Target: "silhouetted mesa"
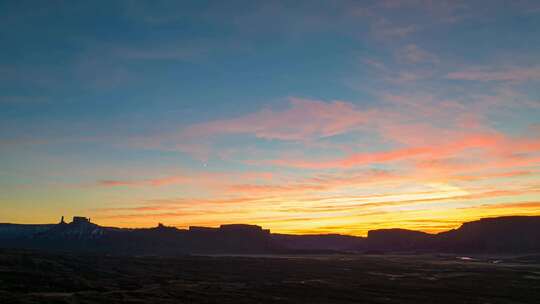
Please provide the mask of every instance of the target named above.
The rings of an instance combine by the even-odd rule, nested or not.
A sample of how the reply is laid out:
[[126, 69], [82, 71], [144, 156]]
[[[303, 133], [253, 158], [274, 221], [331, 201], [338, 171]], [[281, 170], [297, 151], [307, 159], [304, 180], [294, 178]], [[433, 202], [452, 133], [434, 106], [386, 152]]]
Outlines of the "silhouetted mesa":
[[334, 234], [303, 235], [272, 234], [272, 238], [276, 246], [285, 252], [292, 251], [296, 253], [311, 252], [323, 252], [327, 251], [350, 252], [356, 252], [364, 250], [366, 247], [366, 238], [346, 235]]
[[424, 232], [402, 229], [381, 229], [377, 230], [368, 231], [368, 242], [367, 246], [370, 250], [387, 251], [405, 251], [428, 250], [432, 248], [431, 242], [436, 236]]
[[368, 238], [335, 234], [303, 235], [271, 234], [269, 230], [255, 225], [236, 224], [222, 225], [216, 228], [191, 226], [187, 229], [179, 229], [161, 224], [154, 228], [131, 229], [99, 226], [91, 222], [89, 218], [76, 216], [71, 223], [65, 223], [63, 219], [57, 224], [34, 225], [0, 224], [0, 248], [23, 248], [62, 251], [95, 252], [115, 254], [140, 255], [222, 254], [229, 253], [256, 254], [291, 253], [366, 252], [460, 252], [483, 253], [517, 253], [540, 252], [540, 216], [519, 216], [491, 218], [465, 223], [460, 228], [436, 234], [402, 229], [384, 229], [368, 231]]
[[485, 218], [475, 221], [465, 223], [458, 229], [445, 232], [438, 234], [436, 247], [441, 251], [463, 252], [471, 251], [474, 252], [505, 252], [509, 253], [532, 252], [538, 252], [540, 248], [540, 216], [507, 216], [509, 217]]
[[72, 224], [77, 225], [83, 225], [90, 224], [90, 220], [89, 218], [78, 216], [74, 216], [73, 219]]

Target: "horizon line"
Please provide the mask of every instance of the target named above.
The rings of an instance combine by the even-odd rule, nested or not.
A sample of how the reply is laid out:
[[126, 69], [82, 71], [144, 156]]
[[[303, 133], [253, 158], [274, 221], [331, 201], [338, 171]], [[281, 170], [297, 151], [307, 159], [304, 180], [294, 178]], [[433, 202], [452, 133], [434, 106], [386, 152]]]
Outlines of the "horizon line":
[[[0, 225], [48, 225], [71, 224], [77, 222], [77, 219], [81, 220], [82, 219], [100, 227], [108, 228], [132, 230], [143, 229], [170, 228], [179, 230], [192, 231], [192, 228], [201, 228], [214, 229], [218, 230], [224, 228], [224, 226], [232, 226], [236, 225], [241, 226], [254, 226], [259, 228], [263, 231], [267, 231], [271, 234], [296, 235], [300, 236], [319, 235], [336, 235], [356, 237], [368, 237], [367, 233], [365, 236], [332, 232], [314, 233], [294, 233], [272, 232], [271, 229], [266, 229], [262, 226], [257, 224], [241, 223], [236, 223], [220, 224], [217, 226], [207, 226], [191, 225], [186, 228], [182, 228], [177, 226], [169, 226], [159, 222], [155, 226], [143, 227], [129, 227], [107, 226], [102, 226], [96, 223], [90, 221], [91, 218], [80, 216], [73, 216], [70, 223], [64, 222], [64, 216], [62, 216], [60, 222], [54, 223], [22, 223], [0, 222]], [[481, 217], [477, 219], [461, 222], [457, 228], [450, 228], [450, 229], [434, 233], [425, 231], [397, 227], [372, 229], [367, 230], [368, 235], [370, 231], [395, 230], [402, 230], [419, 232], [434, 235], [458, 229], [465, 224], [484, 220], [510, 218], [533, 218], [537, 217], [540, 218], [540, 215], [503, 215], [501, 216], [495, 216]]]

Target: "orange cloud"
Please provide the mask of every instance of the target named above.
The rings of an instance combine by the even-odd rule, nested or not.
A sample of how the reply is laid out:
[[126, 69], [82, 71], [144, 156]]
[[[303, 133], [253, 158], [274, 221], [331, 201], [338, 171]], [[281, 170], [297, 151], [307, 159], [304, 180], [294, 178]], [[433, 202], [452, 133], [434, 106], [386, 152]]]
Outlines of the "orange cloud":
[[310, 169], [347, 168], [369, 164], [384, 163], [421, 157], [430, 159], [450, 156], [462, 151], [473, 148], [486, 149], [492, 147], [498, 143], [501, 139], [500, 135], [480, 134], [473, 134], [464, 136], [456, 141], [441, 145], [402, 148], [391, 151], [387, 151], [368, 153], [363, 153], [355, 154], [339, 159], [327, 161], [321, 161], [317, 162], [300, 160], [296, 161], [282, 160], [277, 160], [270, 162], [276, 165]]
[[[225, 223], [243, 222], [262, 225], [277, 232], [289, 232], [302, 233], [330, 231], [363, 235], [370, 229], [385, 227], [397, 227], [417, 229], [433, 232], [443, 230], [465, 219], [473, 219], [486, 215], [511, 213], [516, 214], [532, 214], [539, 212], [536, 204], [524, 202], [471, 206], [468, 210], [452, 206], [459, 201], [459, 205], [478, 204], [479, 200], [502, 199], [538, 194], [540, 190], [539, 186], [533, 183], [529, 185], [517, 184], [501, 190], [480, 186], [476, 189], [471, 188], [464, 191], [454, 187], [437, 187], [424, 191], [397, 191], [391, 187], [385, 187], [376, 182], [379, 193], [360, 195], [346, 195], [328, 196], [317, 189], [327, 187], [324, 191], [348, 185], [356, 188], [365, 178], [335, 175], [326, 174], [320, 176], [306, 179], [295, 185], [289, 184], [253, 187], [249, 185], [240, 185], [233, 189], [240, 191], [243, 186], [246, 191], [222, 198], [192, 198], [148, 200], [133, 206], [94, 209], [91, 216], [101, 222], [131, 227], [138, 226], [154, 226], [158, 222], [164, 222], [181, 227], [192, 225], [204, 225], [215, 226]], [[399, 210], [399, 218], [395, 217], [395, 210]], [[386, 174], [380, 174], [381, 180]]]

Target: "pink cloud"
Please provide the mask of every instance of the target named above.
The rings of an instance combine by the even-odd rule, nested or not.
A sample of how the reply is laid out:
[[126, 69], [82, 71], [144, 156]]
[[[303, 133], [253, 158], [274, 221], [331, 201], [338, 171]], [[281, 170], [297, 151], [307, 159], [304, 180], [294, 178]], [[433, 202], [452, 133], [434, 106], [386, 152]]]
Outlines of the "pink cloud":
[[497, 144], [501, 139], [499, 135], [481, 134], [474, 134], [465, 136], [455, 141], [440, 145], [430, 145], [414, 147], [408, 147], [385, 151], [366, 153], [359, 153], [350, 155], [343, 158], [326, 161], [278, 160], [271, 162], [276, 165], [310, 169], [348, 168], [365, 165], [380, 163], [386, 163], [395, 161], [412, 159], [420, 157], [424, 158], [437, 158], [450, 156], [467, 149], [478, 148], [482, 149], [489, 148]]
[[[244, 161], [250, 165], [261, 163], [302, 168], [345, 168], [354, 164], [358, 165], [396, 161], [411, 158], [417, 158], [427, 161], [438, 158], [443, 158], [449, 153], [443, 153], [436, 157], [442, 148], [453, 149], [454, 153], [467, 149], [471, 142], [462, 142], [467, 138], [471, 141], [471, 134], [488, 138], [505, 137], [489, 127], [486, 108], [474, 103], [449, 99], [441, 99], [433, 95], [402, 95], [382, 93], [378, 97], [386, 102], [376, 108], [361, 109], [355, 104], [342, 101], [329, 102], [296, 98], [291, 98], [289, 106], [283, 109], [265, 109], [235, 118], [223, 119], [189, 125], [177, 134], [159, 135], [148, 139], [153, 146], [181, 150], [196, 156], [200, 159], [208, 159], [210, 155], [216, 155], [221, 158], [231, 158], [243, 152], [243, 157], [251, 158], [256, 157], [256, 161]], [[324, 138], [356, 131], [366, 132], [374, 136], [373, 142], [379, 142], [397, 147], [391, 150], [366, 153], [352, 153], [358, 145], [346, 144], [348, 156], [340, 160], [311, 161], [306, 159], [298, 160], [290, 156], [269, 162], [260, 160], [260, 151], [245, 154], [248, 149], [244, 146], [239, 149], [221, 148], [216, 152], [212, 144], [217, 137], [225, 135], [247, 135], [269, 140], [301, 141], [305, 148], [320, 148], [314, 144], [324, 145], [327, 151], [342, 150], [343, 146], [333, 146], [320, 140]], [[452, 142], [462, 143], [461, 149], [459, 144], [453, 145]], [[485, 103], [482, 98], [478, 103]], [[434, 152], [433, 147], [439, 147]]]
[[192, 138], [198, 138], [221, 134], [252, 134], [258, 138], [300, 141], [327, 137], [347, 132], [357, 128], [368, 120], [367, 113], [358, 110], [353, 104], [341, 101], [326, 102], [306, 99], [291, 98], [289, 108], [282, 110], [266, 109], [237, 118], [212, 121], [189, 126], [183, 132], [183, 137]]

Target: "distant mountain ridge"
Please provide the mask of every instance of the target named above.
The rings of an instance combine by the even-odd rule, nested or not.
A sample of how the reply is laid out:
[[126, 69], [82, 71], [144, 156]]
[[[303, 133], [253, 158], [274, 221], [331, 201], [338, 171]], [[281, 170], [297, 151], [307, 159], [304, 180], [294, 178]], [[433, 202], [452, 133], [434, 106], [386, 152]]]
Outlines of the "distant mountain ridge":
[[222, 225], [218, 228], [200, 227], [191, 227], [187, 229], [178, 229], [160, 224], [154, 228], [142, 228], [136, 229], [98, 226], [85, 217], [75, 217], [71, 223], [64, 223], [63, 218], [59, 224], [28, 225], [22, 224], [0, 224], [0, 248], [20, 248], [136, 255], [220, 254], [232, 253], [243, 254], [309, 253], [352, 252], [425, 252], [486, 253], [517, 253], [540, 252], [540, 216], [507, 216], [495, 218], [485, 218], [475, 221], [464, 223], [457, 229], [435, 234], [403, 229], [382, 229], [369, 231], [367, 237], [360, 237], [336, 234], [302, 235], [273, 234], [260, 226], [240, 224]]

